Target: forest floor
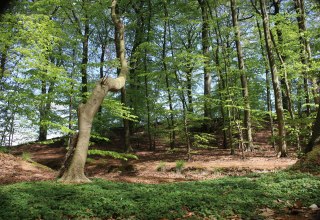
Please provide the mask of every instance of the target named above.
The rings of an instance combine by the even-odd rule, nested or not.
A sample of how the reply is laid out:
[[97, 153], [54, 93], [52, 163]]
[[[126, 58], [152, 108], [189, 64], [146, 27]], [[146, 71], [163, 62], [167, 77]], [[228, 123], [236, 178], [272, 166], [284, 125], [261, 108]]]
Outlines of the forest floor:
[[[288, 158], [277, 158], [274, 150], [271, 145], [267, 144], [268, 133], [263, 132], [255, 134], [255, 151], [251, 152], [245, 152], [245, 157], [243, 158], [241, 152], [237, 149], [235, 155], [230, 155], [230, 150], [214, 148], [206, 149], [199, 148], [192, 151], [192, 155], [189, 161], [185, 148], [178, 148], [171, 150], [158, 143], [155, 151], [148, 151], [145, 143], [141, 142], [134, 149], [133, 154], [137, 156], [139, 160], [131, 159], [127, 161], [98, 156], [89, 156], [86, 165], [86, 175], [90, 178], [100, 178], [115, 181], [154, 184], [161, 183], [200, 180], [219, 178], [226, 176], [239, 176], [251, 173], [261, 173], [274, 171], [284, 169], [296, 163], [297, 159], [296, 154], [291, 149]], [[66, 151], [64, 141], [58, 141], [50, 144], [32, 143], [26, 144], [15, 147], [10, 150], [11, 154], [0, 154], [0, 163], [3, 164], [0, 173], [0, 184], [5, 184], [23, 181], [47, 180], [55, 178], [64, 158]], [[91, 147], [104, 150], [117, 150], [120, 141], [116, 139], [112, 142], [102, 145], [96, 145]], [[177, 169], [177, 162], [182, 164], [181, 170]]]
[[[254, 140], [255, 150], [252, 152], [245, 152], [244, 159], [241, 153], [237, 148], [235, 155], [230, 155], [230, 150], [214, 148], [206, 149], [201, 148], [197, 149], [193, 149], [191, 158], [188, 162], [185, 148], [179, 147], [173, 150], [168, 149], [161, 143], [157, 143], [156, 150], [152, 151], [147, 150], [147, 144], [141, 140], [133, 146], [134, 150], [132, 154], [136, 155], [139, 159], [130, 159], [126, 161], [99, 156], [89, 156], [86, 165], [86, 175], [90, 178], [101, 178], [107, 180], [124, 182], [153, 184], [188, 181], [214, 179], [229, 176], [241, 176], [252, 173], [265, 173], [285, 169], [296, 163], [297, 157], [294, 149], [289, 149], [289, 156], [285, 158], [277, 158], [274, 150], [268, 142], [269, 134], [263, 131], [255, 134]], [[54, 180], [62, 163], [66, 152], [65, 147], [66, 146], [63, 140], [59, 140], [52, 143], [43, 144], [36, 142], [13, 147], [7, 151], [10, 153], [0, 153], [0, 184], [9, 184], [18, 182], [33, 181]], [[119, 137], [110, 142], [93, 146], [92, 148], [107, 150], [117, 150], [117, 146], [122, 146]], [[308, 215], [310, 211], [306, 211], [293, 216], [289, 214], [289, 217], [269, 215], [278, 219], [305, 219], [304, 216]], [[183, 161], [181, 170], [177, 170], [177, 163]]]

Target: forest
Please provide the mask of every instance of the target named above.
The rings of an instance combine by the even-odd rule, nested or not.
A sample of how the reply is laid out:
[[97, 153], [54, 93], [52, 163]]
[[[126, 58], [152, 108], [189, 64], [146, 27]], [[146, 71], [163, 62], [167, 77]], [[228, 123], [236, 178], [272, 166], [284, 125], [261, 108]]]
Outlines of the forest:
[[320, 2], [315, 0], [120, 0], [14, 0], [0, 13], [0, 211], [0, 219], [293, 219], [320, 219], [320, 143]]

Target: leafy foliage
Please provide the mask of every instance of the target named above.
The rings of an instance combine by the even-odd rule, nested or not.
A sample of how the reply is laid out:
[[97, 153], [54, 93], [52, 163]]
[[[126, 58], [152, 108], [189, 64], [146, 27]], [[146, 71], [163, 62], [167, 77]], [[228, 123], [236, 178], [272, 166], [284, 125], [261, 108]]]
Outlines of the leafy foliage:
[[127, 153], [120, 153], [113, 151], [107, 151], [103, 150], [91, 149], [92, 150], [88, 150], [88, 154], [91, 155], [92, 155], [109, 156], [113, 158], [120, 159], [127, 161], [129, 159], [137, 159], [139, 158], [135, 155]]
[[7, 147], [0, 146], [0, 152], [3, 153], [9, 153], [10, 151], [11, 150]]
[[176, 167], [175, 165], [176, 172], [182, 173], [180, 172], [184, 169], [185, 165], [186, 162], [183, 160], [180, 160], [176, 161]]
[[196, 133], [195, 135], [194, 133], [193, 140], [194, 138], [193, 146], [195, 147], [204, 148], [208, 148], [212, 147], [211, 144], [215, 139], [215, 136], [211, 134], [205, 133]]
[[156, 170], [160, 172], [162, 172], [166, 170], [166, 163], [162, 161], [161, 160], [156, 169]]

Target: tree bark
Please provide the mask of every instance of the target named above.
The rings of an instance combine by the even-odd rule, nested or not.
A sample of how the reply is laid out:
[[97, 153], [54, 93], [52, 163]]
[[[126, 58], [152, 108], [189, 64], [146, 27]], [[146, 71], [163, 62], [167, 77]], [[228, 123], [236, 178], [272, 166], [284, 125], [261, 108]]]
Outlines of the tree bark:
[[[135, 15], [137, 19], [136, 24], [137, 26], [134, 31], [134, 38], [130, 58], [130, 77], [128, 89], [128, 94], [135, 94], [129, 96], [128, 105], [135, 111], [139, 106], [139, 102], [138, 98], [142, 95], [140, 87], [141, 87], [141, 83], [139, 77], [139, 72], [141, 68], [142, 64], [142, 60], [139, 56], [138, 48], [140, 44], [144, 42], [144, 33], [145, 25], [143, 9], [145, 5], [145, 1], [141, 0], [139, 1], [134, 1], [132, 6], [135, 12]], [[133, 134], [135, 129], [135, 121], [129, 121], [129, 130], [130, 134]]]
[[204, 75], [204, 94], [205, 98], [204, 105], [204, 113], [205, 121], [204, 126], [207, 131], [209, 131], [210, 127], [210, 122], [211, 116], [211, 112], [210, 103], [208, 100], [209, 96], [210, 98], [211, 90], [211, 85], [212, 79], [211, 75], [209, 71], [209, 41], [209, 19], [208, 14], [207, 1], [205, 0], [198, 0], [198, 2], [201, 8], [202, 16], [202, 52], [205, 60], [204, 61], [204, 69], [203, 67]]
[[88, 82], [87, 73], [88, 57], [89, 41], [89, 22], [87, 14], [85, 16], [84, 33], [82, 43], [82, 56], [81, 69], [81, 73], [82, 91], [81, 89], [82, 95], [83, 103], [85, 103], [87, 96], [88, 89], [87, 86]]
[[274, 133], [274, 125], [272, 113], [272, 109], [273, 109], [271, 100], [270, 81], [268, 62], [265, 52], [265, 48], [263, 46], [263, 38], [262, 33], [258, 19], [256, 21], [259, 34], [260, 46], [261, 50], [261, 54], [265, 64], [265, 76], [266, 82], [265, 80], [266, 86], [266, 102], [267, 110], [269, 117], [270, 129], [272, 140], [272, 147], [275, 148]]
[[[1, 83], [3, 76], [4, 78], [5, 71], [6, 69], [5, 68], [7, 60], [7, 47], [6, 45], [4, 49], [1, 53], [0, 66], [0, 81]], [[0, 88], [1, 91], [2, 87], [1, 89], [2, 85]]]
[[[123, 118], [123, 125], [124, 129], [123, 133], [124, 141], [124, 146], [123, 148], [124, 152], [128, 152], [132, 151], [132, 149], [130, 139], [130, 134], [129, 121], [127, 118]], [[127, 103], [127, 92], [125, 86], [121, 89], [121, 103], [124, 105], [128, 104]], [[120, 42], [116, 40], [115, 44], [116, 48], [116, 50], [117, 58], [120, 59], [121, 52], [120, 49]], [[117, 29], [116, 27], [115, 29], [115, 34], [114, 32], [115, 39], [118, 39], [120, 34]], [[119, 77], [121, 70], [120, 68], [117, 68], [117, 73]]]
[[103, 78], [98, 81], [95, 86], [92, 93], [88, 99], [85, 103], [81, 103], [78, 108], [78, 114], [79, 134], [75, 149], [70, 165], [66, 169], [59, 181], [67, 183], [85, 183], [91, 181], [84, 175], [84, 168], [86, 161], [93, 119], [99, 108], [104, 98], [108, 92], [115, 92], [119, 90], [124, 87], [128, 71], [128, 67], [125, 55], [124, 28], [124, 26], [115, 11], [117, 0], [112, 0], [111, 11], [112, 19], [116, 28], [119, 33], [119, 37], [116, 39], [119, 43], [120, 51], [120, 58], [121, 70], [119, 75], [116, 79], [108, 78]]
[[313, 150], [314, 146], [320, 143], [320, 108], [318, 108], [318, 111], [317, 116], [312, 129], [312, 135], [307, 145], [304, 150], [305, 153], [307, 153]]
[[[215, 54], [215, 63], [217, 71], [218, 81], [219, 95], [220, 101], [221, 99], [220, 109], [222, 118], [223, 128], [223, 148], [226, 149], [228, 144], [227, 143], [227, 132], [226, 127], [227, 129], [227, 123], [225, 111], [225, 105], [223, 101], [221, 100], [224, 100], [224, 96], [225, 84], [222, 74], [220, 65], [220, 57], [219, 59], [220, 48], [219, 50], [220, 44], [219, 37], [217, 36], [216, 39], [217, 49], [216, 47]], [[216, 35], [219, 33], [216, 29]]]
[[[129, 120], [125, 118], [123, 118], [124, 134], [124, 151], [127, 152], [132, 152], [133, 150], [131, 144], [130, 137], [130, 133]], [[126, 105], [126, 101], [127, 97], [126, 93], [126, 89], [124, 86], [121, 90], [121, 104], [122, 102], [125, 106]]]
[[52, 82], [50, 83], [48, 91], [47, 90], [47, 81], [42, 79], [41, 92], [44, 97], [41, 98], [43, 99], [41, 102], [39, 111], [40, 115], [39, 135], [38, 139], [39, 141], [43, 141], [47, 140], [48, 129], [48, 125], [46, 124], [49, 116], [49, 114], [51, 107], [50, 93], [54, 92], [53, 91], [54, 83]]
[[[289, 83], [287, 71], [286, 62], [287, 57], [282, 54], [281, 54], [280, 50], [282, 45], [283, 45], [283, 36], [282, 31], [279, 26], [281, 22], [277, 21], [276, 22], [276, 31], [278, 39], [278, 44], [274, 38], [272, 32], [270, 32], [271, 39], [275, 49], [275, 51], [278, 57], [281, 64], [280, 68], [283, 72], [283, 76], [282, 76], [280, 81], [282, 86], [284, 87], [284, 91], [282, 92], [282, 96], [283, 108], [288, 111], [292, 120], [296, 119], [295, 118], [293, 104], [292, 105], [291, 91]], [[294, 125], [293, 128], [295, 132], [294, 137], [295, 135], [297, 148], [300, 150], [301, 148], [300, 144], [299, 131], [299, 127]], [[280, 14], [280, 3], [282, 3], [278, 0], [273, 0], [275, 10], [275, 14], [276, 16]], [[280, 48], [277, 46], [280, 45]]]
[[269, 23], [269, 18], [268, 14], [266, 10], [266, 5], [265, 0], [258, 0], [260, 1], [261, 13], [263, 21], [263, 25], [265, 41], [268, 58], [272, 80], [274, 92], [275, 100], [275, 105], [277, 117], [278, 125], [278, 134], [279, 138], [278, 143], [278, 147], [277, 151], [278, 153], [278, 157], [286, 157], [287, 155], [286, 137], [285, 124], [283, 109], [281, 90], [280, 86], [279, 77], [276, 64], [274, 57], [272, 42], [270, 34]]
[[[300, 51], [300, 55], [301, 63], [305, 66], [302, 71], [301, 74], [303, 77], [304, 86], [305, 94], [306, 112], [309, 117], [311, 111], [310, 104], [310, 95], [308, 81], [309, 81], [308, 76], [308, 72], [305, 70], [309, 68], [311, 56], [311, 52], [310, 45], [308, 40], [305, 36], [306, 28], [305, 15], [304, 4], [304, 0], [294, 0], [295, 9], [297, 14], [297, 19], [300, 37], [299, 38], [301, 47]], [[317, 99], [315, 99], [315, 102], [317, 102]]]
[[[222, 71], [222, 65], [220, 61], [220, 47], [222, 47], [222, 43], [223, 43], [221, 35], [220, 26], [218, 19], [215, 19], [216, 21], [215, 36], [216, 34], [216, 43], [215, 56], [214, 60], [215, 62], [218, 79], [219, 97], [221, 101], [220, 107], [221, 117], [222, 115], [223, 131], [223, 147], [225, 150], [228, 146], [228, 123], [228, 119], [227, 115], [225, 111], [225, 102], [222, 100], [225, 100], [225, 96], [224, 91], [226, 90], [225, 85], [226, 85]], [[213, 15], [213, 13], [211, 9], [209, 7], [210, 11], [211, 18], [218, 17], [217, 8], [217, 6], [215, 6], [214, 11], [215, 11], [215, 15]]]
[[169, 112], [170, 118], [169, 122], [170, 138], [170, 147], [172, 150], [175, 146], [175, 139], [176, 137], [174, 127], [175, 129], [175, 122], [173, 113], [173, 109], [172, 92], [170, 88], [169, 75], [167, 65], [166, 59], [165, 61], [167, 50], [167, 30], [169, 23], [167, 20], [168, 16], [167, 2], [165, 0], [163, 3], [165, 20], [164, 22], [164, 26], [163, 31], [164, 29], [163, 36], [162, 54], [162, 58], [163, 70], [165, 73], [165, 77], [166, 87], [168, 98], [169, 106], [170, 114]]
[[105, 54], [106, 46], [103, 42], [101, 45], [100, 63], [100, 68], [99, 70], [100, 74], [100, 78], [103, 78], [104, 76], [104, 70], [103, 65], [104, 67]]
[[[230, 43], [228, 39], [228, 37], [224, 42], [220, 28], [220, 25], [217, 20], [217, 24], [218, 42], [219, 40], [222, 48], [223, 64], [224, 62], [223, 68], [225, 75], [226, 76], [221, 75], [221, 79], [223, 91], [223, 102], [222, 104], [224, 108], [226, 105], [230, 105], [230, 101], [232, 102], [232, 97], [230, 96], [229, 81], [228, 73], [230, 66], [230, 60], [228, 60], [228, 52], [226, 51], [230, 50]], [[227, 132], [228, 141], [228, 146], [230, 149], [230, 153], [232, 156], [235, 152], [234, 146], [233, 129], [232, 116], [231, 107], [227, 106], [229, 107], [226, 107], [225, 119]], [[217, 18], [218, 16], [217, 9], [215, 9], [215, 14]], [[230, 100], [227, 102], [224, 100]]]
[[[152, 140], [152, 132], [153, 134], [151, 127], [152, 122], [151, 121], [151, 111], [150, 94], [148, 83], [149, 85], [148, 78], [148, 74], [147, 76], [148, 68], [148, 63], [147, 59], [148, 59], [147, 51], [145, 48], [144, 53], [144, 58], [143, 62], [144, 70], [144, 79], [145, 95], [147, 111], [147, 129], [149, 146], [149, 150], [155, 150], [154, 142]], [[148, 15], [146, 32], [147, 38], [146, 37], [146, 42], [149, 42], [150, 38], [151, 24], [151, 19], [152, 9], [150, 0], [148, 2]]]
[[240, 30], [238, 22], [236, 4], [236, 0], [231, 0], [231, 8], [233, 25], [235, 34], [235, 38], [237, 53], [238, 62], [238, 66], [240, 73], [240, 77], [242, 89], [242, 94], [244, 101], [244, 117], [243, 122], [245, 130], [245, 141], [244, 145], [246, 150], [253, 150], [252, 128], [251, 127], [251, 114], [250, 109], [251, 111], [249, 96], [248, 82], [247, 77], [245, 73], [245, 68], [243, 54], [240, 38], [241, 38]]
[[[177, 69], [174, 69], [174, 73], [177, 85], [178, 85], [178, 92], [181, 102], [183, 110], [183, 127], [186, 143], [187, 153], [188, 161], [191, 160], [191, 152], [192, 144], [190, 136], [189, 128], [188, 111], [188, 106], [185, 95], [184, 91], [181, 88], [181, 86], [183, 86], [177, 72]], [[168, 25], [168, 31], [171, 50], [171, 56], [175, 58], [174, 49], [172, 35], [169, 23]]]
[[[194, 112], [193, 103], [192, 86], [193, 70], [193, 66], [192, 66], [189, 64], [187, 64], [186, 67], [186, 78], [187, 90], [188, 108], [188, 112], [192, 113]], [[190, 51], [192, 51], [193, 36], [191, 32], [192, 31], [194, 30], [190, 29], [188, 31], [187, 38], [187, 42], [185, 45], [185, 50], [189, 52]]]

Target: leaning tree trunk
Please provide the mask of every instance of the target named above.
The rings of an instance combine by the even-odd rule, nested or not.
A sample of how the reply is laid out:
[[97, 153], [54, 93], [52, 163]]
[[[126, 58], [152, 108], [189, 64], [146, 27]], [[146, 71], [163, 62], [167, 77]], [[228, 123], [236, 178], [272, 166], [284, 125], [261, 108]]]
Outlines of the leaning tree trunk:
[[95, 86], [91, 95], [86, 102], [79, 105], [78, 110], [78, 118], [79, 132], [75, 150], [71, 160], [70, 165], [66, 169], [59, 181], [63, 182], [72, 183], [81, 183], [90, 182], [90, 180], [85, 176], [84, 172], [84, 168], [87, 156], [89, 142], [93, 119], [105, 97], [109, 91], [114, 92], [119, 91], [125, 85], [126, 77], [128, 70], [127, 62], [125, 56], [124, 30], [124, 26], [116, 13], [116, 6], [117, 2], [116, 0], [112, 0], [112, 4], [111, 9], [112, 19], [116, 28], [119, 33], [117, 40], [120, 46], [120, 57], [121, 71], [119, 75], [116, 79], [108, 78], [103, 78], [98, 81]]
[[[280, 82], [284, 89], [282, 96], [283, 109], [287, 110], [289, 113], [291, 118], [294, 122], [295, 117], [294, 112], [294, 107], [292, 103], [291, 92], [288, 77], [286, 64], [287, 56], [282, 54], [280, 49], [283, 44], [283, 34], [280, 26], [281, 22], [279, 21], [275, 21], [277, 37], [278, 41], [276, 41], [274, 36], [273, 35], [271, 31], [270, 33], [271, 39], [280, 62], [280, 68], [282, 69], [283, 75], [281, 78]], [[300, 143], [299, 125], [293, 125], [294, 135], [296, 139], [296, 143], [297, 147], [300, 151], [301, 148]], [[274, 4], [275, 16], [279, 15], [280, 13], [281, 2], [279, 1], [274, 1]]]
[[274, 57], [273, 47], [270, 33], [269, 24], [269, 18], [268, 14], [266, 10], [266, 0], [260, 0], [261, 14], [262, 16], [265, 41], [267, 54], [270, 67], [270, 71], [271, 73], [273, 86], [275, 99], [275, 105], [277, 117], [278, 125], [278, 133], [279, 137], [278, 146], [277, 152], [278, 150], [278, 157], [286, 157], [287, 155], [286, 137], [285, 122], [283, 108], [281, 92], [280, 84], [279, 79], [279, 75], [277, 70], [276, 63]]

